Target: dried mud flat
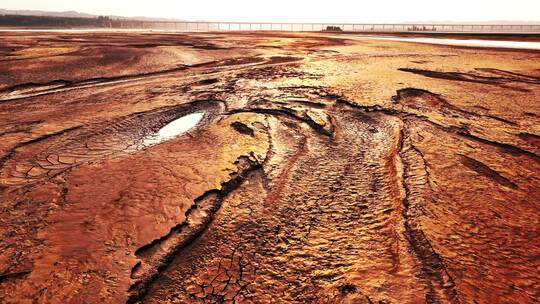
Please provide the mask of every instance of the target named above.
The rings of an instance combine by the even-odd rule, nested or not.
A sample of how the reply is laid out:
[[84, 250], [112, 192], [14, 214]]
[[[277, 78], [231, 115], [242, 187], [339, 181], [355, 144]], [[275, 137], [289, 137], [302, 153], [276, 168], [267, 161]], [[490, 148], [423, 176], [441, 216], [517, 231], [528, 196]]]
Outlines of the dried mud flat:
[[[4, 33], [0, 40], [0, 303], [539, 303], [540, 291], [540, 53], [532, 51], [462, 48], [364, 39], [348, 35], [266, 33], [262, 34]], [[193, 113], [205, 113], [191, 130], [159, 143], [147, 140], [168, 124]]]

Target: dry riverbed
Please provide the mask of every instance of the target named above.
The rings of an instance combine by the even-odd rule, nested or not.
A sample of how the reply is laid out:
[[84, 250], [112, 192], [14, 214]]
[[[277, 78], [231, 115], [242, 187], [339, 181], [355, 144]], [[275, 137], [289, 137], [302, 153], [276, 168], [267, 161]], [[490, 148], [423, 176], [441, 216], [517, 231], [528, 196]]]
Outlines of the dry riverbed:
[[0, 303], [536, 303], [540, 302], [540, 51], [529, 50], [461, 47], [371, 39], [348, 35], [285, 33], [61, 33], [3, 32], [0, 41]]

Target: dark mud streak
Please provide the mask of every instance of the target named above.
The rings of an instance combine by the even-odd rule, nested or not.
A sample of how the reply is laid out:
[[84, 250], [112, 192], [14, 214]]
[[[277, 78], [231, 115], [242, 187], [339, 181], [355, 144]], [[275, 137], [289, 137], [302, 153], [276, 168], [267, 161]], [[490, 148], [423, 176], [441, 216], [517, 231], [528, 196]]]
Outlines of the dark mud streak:
[[518, 187], [517, 185], [508, 179], [503, 176], [502, 175], [485, 164], [473, 158], [463, 155], [459, 155], [461, 164], [474, 171], [502, 185], [513, 189], [517, 189]]
[[180, 66], [180, 67], [169, 69], [152, 72], [128, 75], [107, 77], [99, 77], [76, 81], [56, 80], [45, 83], [27, 83], [21, 84], [1, 90], [0, 89], [0, 94], [7, 94], [22, 90], [36, 90], [23, 96], [10, 98], [0, 98], [0, 101], [11, 101], [23, 99], [30, 97], [45, 95], [54, 93], [48, 86], [53, 85], [57, 85], [52, 90], [57, 89], [61, 89], [73, 87], [77, 87], [86, 85], [97, 84], [126, 80], [136, 79], [144, 77], [155, 76], [186, 70], [189, 66]]
[[229, 66], [242, 65], [251, 64], [264, 63], [265, 59], [261, 57], [236, 57], [238, 58], [233, 58], [217, 61], [211, 61], [192, 65], [188, 66], [192, 68], [205, 67]]
[[484, 116], [501, 122], [515, 126], [518, 126], [518, 123], [512, 121], [496, 116], [488, 114], [484, 115]]
[[[141, 49], [139, 48], [149, 48], [162, 47], [181, 46], [190, 47], [194, 49], [215, 50], [234, 49], [232, 48], [224, 47], [220, 47], [210, 43], [200, 44], [188, 43], [177, 42], [173, 43], [152, 43], [134, 44], [130, 44], [126, 46], [128, 47]], [[110, 45], [101, 45], [99, 46], [106, 47], [110, 47]]]
[[[150, 253], [154, 249], [162, 243], [167, 240], [179, 233], [179, 232], [188, 225], [184, 221], [170, 229], [169, 233], [139, 248], [135, 252], [136, 257], [140, 257]], [[186, 219], [200, 206], [203, 201], [208, 200], [212, 200], [216, 198], [216, 190], [211, 190], [206, 192], [201, 196], [194, 200], [195, 203], [185, 212]], [[141, 265], [143, 261], [139, 261], [135, 266], [132, 271], [132, 279], [135, 279], [135, 273]], [[185, 242], [190, 242], [194, 239], [188, 238]]]
[[269, 63], [277, 64], [278, 63], [288, 63], [293, 62], [302, 61], [303, 59], [299, 57], [285, 56], [272, 56], [268, 62]]
[[[434, 284], [438, 285], [438, 288], [442, 289], [447, 299], [451, 303], [461, 303], [456, 287], [456, 285], [446, 266], [442, 257], [436, 252], [420, 226], [416, 225], [411, 219], [409, 212], [410, 208], [411, 187], [407, 182], [404, 176], [401, 179], [402, 186], [405, 191], [405, 195], [402, 199], [403, 208], [402, 215], [404, 219], [405, 231], [405, 235], [415, 255], [421, 264], [422, 275], [418, 277], [426, 282], [428, 290], [426, 294], [426, 303], [441, 303], [443, 302], [438, 296]], [[409, 174], [411, 164], [408, 164], [404, 155], [404, 142], [407, 137], [406, 130], [402, 130], [400, 134], [399, 145], [397, 153], [404, 166], [404, 174]], [[417, 154], [417, 149], [413, 149]]]
[[[14, 101], [31, 97], [46, 95], [55, 93], [55, 89], [64, 89], [81, 87], [87, 85], [113, 83], [119, 81], [136, 80], [140, 78], [165, 75], [190, 69], [190, 68], [225, 67], [250, 64], [255, 65], [273, 65], [290, 63], [302, 60], [302, 58], [282, 56], [275, 56], [268, 59], [261, 57], [252, 56], [250, 57], [242, 57], [234, 58], [218, 61], [212, 61], [190, 65], [180, 65], [175, 68], [143, 73], [108, 77], [99, 77], [75, 81], [70, 81], [59, 79], [44, 83], [25, 83], [6, 88], [0, 90], [0, 101]], [[22, 96], [14, 97], [2, 97], [2, 95], [13, 93], [21, 90], [35, 90]], [[55, 84], [54, 89], [48, 87]]]
[[292, 110], [284, 109], [279, 109], [257, 108], [252, 108], [250, 109], [237, 109], [229, 111], [227, 114], [248, 113], [269, 114], [267, 115], [282, 116], [287, 117], [305, 123], [318, 133], [329, 137], [333, 137], [333, 127], [330, 131], [323, 128], [323, 127], [316, 123], [311, 119], [307, 117], [303, 116], [302, 117], [295, 114]]
[[471, 134], [469, 130], [465, 127], [448, 126], [444, 126], [430, 120], [428, 117], [411, 113], [388, 110], [387, 109], [386, 113], [390, 112], [395, 114], [405, 119], [411, 120], [417, 119], [425, 122], [447, 133], [451, 133], [482, 144], [491, 146], [496, 148], [500, 150], [501, 152], [509, 154], [513, 156], [526, 156], [540, 163], [540, 156], [530, 151], [506, 143], [502, 143], [497, 141], [490, 140]]
[[517, 135], [521, 140], [525, 141], [530, 144], [538, 148], [540, 148], [540, 136], [535, 134], [527, 133], [521, 133]]
[[25, 90], [32, 89], [40, 87], [47, 87], [51, 86], [60, 87], [71, 85], [74, 83], [71, 81], [61, 79], [57, 79], [49, 82], [39, 83], [30, 82], [16, 85], [0, 90], [0, 93], [10, 93], [21, 90]]
[[204, 79], [191, 84], [191, 86], [205, 86], [214, 84], [219, 82], [219, 79], [214, 78], [210, 78], [208, 79]]
[[492, 73], [493, 74], [497, 74], [503, 76], [516, 77], [520, 79], [523, 79], [532, 83], [536, 83], [540, 84], [540, 77], [537, 77], [529, 75], [519, 73], [492, 68], [476, 68], [475, 70]]
[[55, 132], [47, 134], [41, 136], [21, 143], [16, 145], [17, 148], [19, 148], [26, 145], [33, 144], [43, 141], [52, 137], [56, 137], [81, 128], [83, 127], [83, 125], [80, 125], [76, 126], [65, 129]]
[[380, 112], [402, 118], [405, 120], [421, 120], [447, 133], [455, 134], [473, 141], [498, 148], [501, 152], [510, 154], [514, 156], [526, 156], [540, 163], [540, 156], [535, 153], [513, 145], [496, 141], [490, 140], [471, 134], [469, 130], [465, 127], [461, 126], [460, 127], [452, 126], [447, 127], [439, 124], [431, 120], [426, 116], [414, 113], [410, 113], [405, 111], [401, 111], [396, 109], [384, 107], [378, 105], [372, 106], [364, 106], [356, 104], [341, 98], [336, 101], [336, 105], [344, 105], [352, 108], [361, 109], [367, 112]]
[[[479, 137], [470, 133], [467, 127], [459, 126], [461, 127], [453, 126], [443, 126], [431, 120], [426, 116], [418, 114], [380, 106], [379, 105], [371, 106], [366, 106], [358, 105], [342, 98], [338, 98], [335, 105], [344, 105], [352, 108], [361, 109], [367, 112], [374, 112], [374, 111], [396, 116], [406, 120], [417, 119], [425, 122], [445, 132], [455, 134], [486, 145], [493, 146], [501, 150], [502, 152], [510, 154], [514, 156], [527, 156], [540, 163], [540, 156], [530, 151], [508, 144]], [[415, 89], [415, 91], [420, 92], [424, 91], [430, 93], [429, 91], [419, 89]], [[394, 101], [399, 101], [399, 97], [394, 97]]]
[[399, 68], [398, 70], [405, 72], [416, 74], [431, 78], [442, 79], [446, 80], [467, 82], [474, 83], [493, 85], [512, 90], [516, 91], [525, 92], [530, 92], [530, 90], [506, 85], [506, 84], [511, 83], [515, 83], [540, 84], [536, 81], [530, 81], [518, 78], [498, 77], [493, 77], [476, 75], [468, 73], [454, 72], [447, 72], [435, 71], [411, 68]]
[[[520, 82], [530, 84], [540, 84], [540, 79], [533, 77], [524, 77], [521, 75], [518, 77], [514, 77], [511, 75], [507, 74], [504, 76], [497, 76], [499, 77], [476, 75], [471, 73], [455, 72], [446, 72], [427, 70], [411, 68], [399, 68], [398, 70], [411, 73], [420, 75], [432, 78], [436, 78], [448, 80], [471, 82], [489, 84], [498, 84], [512, 82]], [[499, 75], [503, 75], [501, 72]]]
[[3, 137], [7, 135], [21, 133], [28, 133], [33, 129], [30, 127], [16, 127], [0, 133], [0, 137]]
[[0, 137], [1, 137], [12, 134], [21, 133], [30, 133], [34, 126], [41, 124], [45, 122], [43, 119], [36, 119], [38, 120], [16, 122], [18, 124], [14, 126], [10, 124], [2, 126], [1, 128], [7, 127], [5, 131], [0, 132]]
[[[436, 94], [426, 90], [414, 88], [410, 88], [399, 89], [396, 95], [392, 97], [392, 102], [399, 103], [407, 98], [417, 98], [426, 97], [431, 99], [435, 101], [434, 106], [440, 106], [443, 110], [446, 109], [463, 115], [467, 118], [476, 118], [483, 117], [494, 120], [514, 126], [518, 126], [517, 123], [500, 117], [489, 114], [485, 114], [477, 113], [465, 110], [453, 105], [444, 98], [440, 94]], [[475, 106], [486, 112], [489, 109], [479, 106]], [[408, 104], [404, 103], [408, 106], [416, 107], [414, 105]], [[433, 110], [438, 110], [434, 108]]]
[[405, 112], [401, 112], [397, 110], [390, 108], [383, 107], [378, 105], [371, 106], [367, 106], [359, 105], [340, 97], [336, 99], [335, 104], [337, 106], [345, 106], [354, 109], [359, 109], [369, 113], [370, 112], [379, 112], [395, 116], [400, 114], [409, 115], [416, 115], [409, 113]]
[[[310, 108], [324, 109], [326, 108], [326, 104], [305, 100], [293, 99], [295, 100], [287, 100], [288, 103], [294, 103], [305, 106], [312, 107]], [[283, 103], [284, 105], [287, 103]]]
[[463, 130], [453, 130], [456, 134], [471, 140], [479, 142], [488, 145], [493, 146], [499, 149], [503, 152], [510, 154], [514, 156], [527, 156], [536, 161], [540, 163], [540, 156], [534, 153], [512, 145], [495, 141], [485, 139], [471, 134], [467, 130]]
[[[129, 289], [129, 296], [126, 303], [138, 303], [143, 301], [150, 287], [175, 258], [180, 255], [182, 251], [197, 239], [206, 230], [213, 219], [215, 214], [219, 209], [223, 201], [229, 194], [235, 190], [256, 171], [262, 171], [262, 165], [258, 162], [246, 156], [242, 156], [234, 163], [239, 167], [238, 171], [232, 174], [230, 180], [221, 184], [221, 189], [215, 189], [209, 190], [195, 200], [193, 205], [186, 212], [186, 221], [172, 228], [168, 234], [136, 250], [135, 255], [140, 256], [154, 247], [159, 245], [165, 240], [184, 229], [192, 229], [185, 238], [181, 239], [169, 252], [160, 259], [155, 267], [155, 271], [134, 282]], [[190, 216], [199, 206], [199, 204], [206, 200], [211, 200], [213, 203], [208, 216], [204, 218], [201, 224], [191, 227], [187, 224], [187, 220]], [[132, 275], [141, 265], [140, 261], [132, 270]]]
[[6, 55], [7, 59], [0, 59], [0, 62], [15, 62], [28, 60], [43, 59], [49, 59], [68, 56], [70, 55], [74, 55], [76, 56], [81, 51], [77, 50], [75, 51], [74, 51], [63, 53], [52, 55], [35, 56], [23, 57], [10, 58], [10, 56], [18, 56], [16, 55]]
[[253, 129], [252, 129], [242, 122], [236, 121], [231, 124], [231, 127], [241, 134], [248, 135], [252, 137], [254, 136], [254, 132]]
[[26, 277], [29, 273], [30, 275], [31, 271], [21, 271], [23, 272], [10, 273], [0, 274], [0, 284], [11, 280], [20, 279]]
[[427, 90], [410, 87], [409, 87], [397, 90], [397, 95], [396, 95], [392, 97], [392, 101], [399, 102], [400, 98], [406, 98], [410, 97], [413, 98], [417, 97], [421, 97], [427, 94], [428, 95], [440, 97], [440, 95], [438, 94], [433, 93]]
[[[409, 88], [398, 89], [396, 95], [392, 97], [392, 101], [396, 103], [402, 103], [402, 101], [408, 98], [421, 98], [423, 97], [431, 101], [431, 103], [426, 103], [424, 107], [428, 106], [434, 108], [430, 110], [436, 111], [438, 106], [442, 110], [449, 110], [453, 112], [452, 114], [458, 113], [468, 118], [475, 117], [480, 117], [481, 115], [474, 112], [467, 111], [455, 106], [449, 102], [439, 94], [436, 94], [426, 90], [422, 89], [407, 87]], [[417, 108], [421, 108], [415, 105], [411, 104], [405, 103], [405, 105], [410, 106]]]

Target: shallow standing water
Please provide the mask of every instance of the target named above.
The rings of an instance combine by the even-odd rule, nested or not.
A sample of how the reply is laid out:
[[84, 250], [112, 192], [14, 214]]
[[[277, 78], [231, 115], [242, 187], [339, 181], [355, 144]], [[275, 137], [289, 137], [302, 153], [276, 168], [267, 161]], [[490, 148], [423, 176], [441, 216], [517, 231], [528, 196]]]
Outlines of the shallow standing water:
[[416, 37], [412, 38], [394, 37], [381, 37], [365, 36], [361, 36], [361, 38], [366, 38], [370, 39], [383, 40], [410, 42], [447, 45], [462, 46], [481, 47], [502, 48], [524, 49], [535, 50], [540, 50], [540, 42], [512, 41], [489, 40], [475, 39], [456, 39], [434, 38], [426, 38]]
[[171, 122], [160, 129], [156, 134], [152, 135], [143, 141], [144, 146], [151, 146], [176, 137], [186, 132], [196, 126], [200, 122], [204, 115], [204, 112], [197, 112], [195, 113], [189, 114], [181, 117]]

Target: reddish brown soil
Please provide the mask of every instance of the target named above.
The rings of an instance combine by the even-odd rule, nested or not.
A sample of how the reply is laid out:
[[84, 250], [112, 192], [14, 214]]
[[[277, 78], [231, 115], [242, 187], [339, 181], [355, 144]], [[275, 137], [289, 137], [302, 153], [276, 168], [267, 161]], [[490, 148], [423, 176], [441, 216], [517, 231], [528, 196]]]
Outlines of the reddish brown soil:
[[[371, 40], [345, 35], [279, 33], [189, 34], [126, 33], [13, 33], [0, 36], [0, 303], [536, 303], [540, 302], [540, 52], [463, 48]], [[182, 135], [155, 145], [146, 145], [144, 140], [177, 118], [196, 112], [206, 113], [197, 126]]]

